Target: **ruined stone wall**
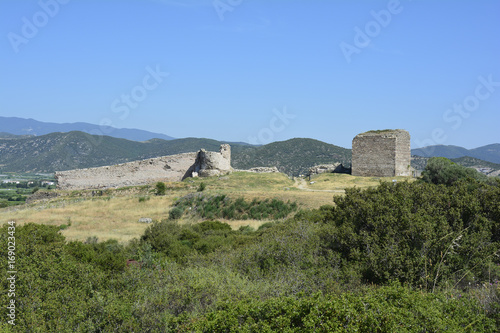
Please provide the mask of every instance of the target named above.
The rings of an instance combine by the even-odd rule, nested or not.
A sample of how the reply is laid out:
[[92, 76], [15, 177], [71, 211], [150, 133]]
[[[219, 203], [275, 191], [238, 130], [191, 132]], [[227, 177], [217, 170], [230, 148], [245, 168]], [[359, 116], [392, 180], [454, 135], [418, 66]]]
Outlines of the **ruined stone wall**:
[[230, 157], [230, 149], [229, 145], [222, 145], [219, 152], [208, 152], [202, 149], [198, 152], [180, 154], [160, 157], [108, 166], [99, 167], [56, 172], [55, 176], [58, 181], [58, 188], [67, 190], [82, 189], [97, 189], [112, 188], [150, 184], [159, 181], [180, 181], [186, 177], [207, 176], [211, 176], [225, 174], [231, 172]]
[[95, 189], [112, 188], [136, 185], [143, 185], [158, 181], [180, 181], [185, 177], [191, 175], [185, 175], [195, 162], [197, 153], [186, 153], [184, 154], [172, 155], [125, 163], [116, 165], [65, 171], [56, 172], [55, 176], [58, 181], [58, 188], [63, 189], [87, 189], [91, 188]]
[[412, 176], [411, 159], [410, 134], [406, 131], [398, 131], [396, 138], [396, 157], [395, 174], [398, 176]]
[[410, 136], [408, 132], [403, 130], [386, 130], [382, 131], [371, 131], [357, 135], [353, 140], [352, 147], [352, 175], [359, 176], [373, 176], [380, 177], [407, 176], [411, 175], [411, 171], [409, 167], [411, 158], [410, 147]]
[[195, 165], [194, 170], [194, 176], [198, 175], [202, 177], [217, 176], [231, 172], [232, 169], [230, 163], [230, 150], [229, 145], [225, 144], [226, 145], [221, 145], [220, 152], [209, 152], [202, 149], [198, 154]]

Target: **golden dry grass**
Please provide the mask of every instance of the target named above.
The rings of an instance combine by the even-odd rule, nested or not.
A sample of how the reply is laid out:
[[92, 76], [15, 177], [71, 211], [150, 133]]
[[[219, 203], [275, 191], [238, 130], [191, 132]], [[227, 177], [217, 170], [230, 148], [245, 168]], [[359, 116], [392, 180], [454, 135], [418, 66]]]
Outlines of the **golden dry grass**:
[[[360, 177], [347, 174], [333, 173], [324, 173], [312, 178], [310, 182], [307, 180], [307, 188], [315, 190], [343, 190], [346, 188], [357, 187], [362, 189], [365, 188], [377, 186], [382, 182], [392, 182], [393, 180], [402, 181], [414, 181], [414, 178], [408, 177]], [[313, 182], [313, 184], [309, 183]]]
[[[314, 208], [333, 203], [333, 195], [342, 195], [343, 189], [354, 186], [363, 188], [378, 185], [381, 178], [357, 177], [341, 174], [323, 174], [312, 178], [313, 184], [303, 180], [293, 180], [282, 174], [260, 174], [237, 172], [224, 177], [198, 178], [166, 183], [167, 191], [165, 196], [154, 196], [154, 185], [119, 189], [105, 191], [102, 197], [91, 197], [89, 191], [60, 192], [63, 196], [44, 202], [10, 208], [0, 209], [0, 224], [13, 220], [21, 225], [29, 222], [53, 225], [72, 225], [61, 231], [67, 240], [84, 240], [95, 235], [99, 240], [116, 239], [122, 243], [140, 236], [148, 226], [138, 222], [139, 218], [148, 217], [159, 221], [168, 217], [168, 213], [175, 200], [189, 193], [195, 192], [203, 181], [206, 186], [206, 194], [225, 194], [234, 198], [242, 197], [249, 200], [256, 199], [276, 198], [285, 201], [297, 202], [300, 208]], [[233, 229], [248, 225], [255, 229], [267, 221], [245, 220], [223, 221], [231, 225]], [[184, 223], [195, 223], [200, 221], [190, 218], [179, 222]], [[149, 199], [140, 201], [140, 197]], [[391, 178], [381, 180], [392, 181]], [[397, 176], [398, 181], [403, 179]]]

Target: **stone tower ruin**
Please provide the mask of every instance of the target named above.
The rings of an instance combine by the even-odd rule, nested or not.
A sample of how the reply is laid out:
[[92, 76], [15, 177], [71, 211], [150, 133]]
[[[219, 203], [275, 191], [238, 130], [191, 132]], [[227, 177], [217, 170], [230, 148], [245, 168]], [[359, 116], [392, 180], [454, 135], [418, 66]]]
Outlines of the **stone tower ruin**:
[[224, 158], [228, 161], [229, 165], [231, 164], [231, 148], [229, 144], [222, 144], [220, 147], [220, 152]]
[[398, 176], [411, 176], [411, 165], [410, 136], [409, 132], [399, 129], [394, 130], [375, 130], [359, 134], [352, 140], [352, 175], [357, 176], [389, 177]]

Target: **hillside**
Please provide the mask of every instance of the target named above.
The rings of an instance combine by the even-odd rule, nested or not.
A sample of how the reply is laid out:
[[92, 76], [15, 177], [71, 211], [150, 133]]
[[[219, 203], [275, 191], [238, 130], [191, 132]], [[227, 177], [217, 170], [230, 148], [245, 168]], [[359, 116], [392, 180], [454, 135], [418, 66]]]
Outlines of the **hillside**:
[[18, 135], [5, 132], [0, 132], [0, 139], [13, 139], [25, 137], [29, 137], [31, 135]]
[[[7, 172], [51, 172], [82, 168], [110, 165], [161, 156], [197, 151], [202, 148], [211, 151], [217, 151], [223, 142], [211, 139], [197, 138], [190, 138], [170, 140], [154, 139], [142, 142], [133, 141], [106, 136], [96, 136], [81, 132], [76, 131], [67, 133], [52, 133], [41, 136], [14, 136], [0, 137], [0, 171]], [[236, 169], [245, 169], [262, 166], [276, 166], [281, 172], [291, 175], [305, 174], [310, 166], [340, 162], [349, 167], [351, 158], [351, 150], [316, 140], [303, 138], [296, 138], [285, 141], [276, 142], [262, 146], [253, 146], [243, 143], [231, 143], [232, 155], [232, 166]], [[457, 163], [470, 167], [500, 170], [500, 165], [470, 157], [451, 158]], [[414, 155], [412, 159], [412, 166], [421, 171], [426, 165], [428, 158]], [[476, 149], [479, 151], [491, 149], [486, 146]]]
[[498, 144], [492, 144], [484, 146], [469, 150], [470, 153], [468, 155], [479, 159], [495, 163], [500, 163], [500, 144], [496, 143]]
[[15, 117], [0, 117], [0, 132], [5, 132], [17, 135], [33, 135], [38, 136], [58, 132], [64, 132], [79, 131], [91, 134], [105, 134], [117, 138], [122, 138], [135, 141], [145, 141], [150, 139], [157, 138], [168, 140], [173, 139], [172, 137], [159, 133], [155, 133], [137, 129], [121, 129], [110, 127], [103, 128], [102, 126], [83, 122], [69, 123], [59, 123], [43, 122], [32, 119], [28, 119]]
[[[4, 171], [27, 172], [50, 172], [81, 168], [110, 165], [159, 156], [195, 151], [201, 148], [209, 150], [218, 150], [221, 143], [215, 140], [191, 138], [168, 141], [159, 139], [142, 142], [133, 141], [105, 136], [95, 136], [85, 133], [76, 131], [67, 133], [53, 133], [41, 136], [16, 139], [0, 139], [0, 170]], [[237, 152], [238, 147], [234, 147]]]
[[246, 169], [251, 167], [264, 166], [274, 166], [284, 173], [296, 175], [305, 173], [309, 167], [320, 164], [339, 162], [350, 166], [351, 154], [351, 150], [312, 139], [300, 138], [296, 138], [285, 141], [271, 143], [263, 146], [251, 148], [234, 155], [233, 160], [233, 167], [240, 169]]
[[450, 145], [440, 145], [424, 147], [411, 150], [412, 155], [415, 155], [425, 157], [445, 157], [451, 159], [467, 156], [486, 161], [494, 163], [500, 163], [500, 144], [492, 144], [484, 146], [473, 149], [467, 149], [462, 147]]
[[[105, 136], [95, 136], [80, 132], [71, 132], [67, 133], [53, 133], [41, 136], [31, 137], [0, 139], [0, 170], [5, 171], [28, 172], [50, 172], [81, 168], [109, 165], [160, 156], [197, 151], [202, 148], [211, 151], [217, 151], [223, 142], [209, 139], [192, 138], [169, 140], [154, 139], [143, 142], [132, 141]], [[308, 168], [316, 164], [337, 162], [350, 163], [350, 150], [312, 139], [294, 139], [286, 141], [273, 143], [257, 147], [246, 144], [231, 143], [232, 151], [232, 164], [234, 168], [243, 169], [259, 166], [275, 166], [284, 173], [297, 175], [306, 172]]]

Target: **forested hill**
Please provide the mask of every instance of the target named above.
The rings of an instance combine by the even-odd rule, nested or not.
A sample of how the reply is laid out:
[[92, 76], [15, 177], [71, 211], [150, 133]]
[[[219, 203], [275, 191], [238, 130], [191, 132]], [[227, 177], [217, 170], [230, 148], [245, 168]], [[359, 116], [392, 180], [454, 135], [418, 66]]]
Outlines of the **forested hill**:
[[[51, 172], [82, 168], [110, 165], [160, 156], [196, 151], [202, 148], [213, 151], [218, 150], [221, 142], [208, 139], [191, 138], [172, 140], [155, 139], [143, 142], [132, 141], [105, 136], [97, 136], [75, 131], [66, 133], [51, 133], [46, 135], [15, 139], [0, 139], [0, 170], [8, 172]], [[233, 147], [234, 152], [248, 147], [248, 146], [241, 145]]]
[[257, 166], [275, 166], [282, 172], [295, 175], [306, 173], [309, 167], [320, 164], [341, 163], [347, 166], [350, 166], [351, 156], [351, 150], [313, 139], [301, 138], [296, 138], [285, 141], [271, 143], [263, 146], [243, 150], [237, 154], [233, 154], [233, 167], [241, 169], [245, 169]]
[[[0, 138], [0, 171], [31, 172], [50, 172], [115, 164], [154, 157], [196, 151], [203, 148], [209, 151], [217, 151], [223, 142], [209, 139], [190, 138], [171, 140], [154, 139], [143, 142], [132, 141], [105, 136], [96, 136], [76, 131], [65, 133], [52, 133], [41, 136], [14, 138]], [[292, 139], [287, 141], [273, 143], [258, 147], [240, 143], [231, 143], [232, 153], [232, 164], [234, 168], [243, 169], [259, 166], [276, 166], [281, 171], [288, 174], [297, 174], [306, 172], [308, 168], [316, 164], [341, 162], [350, 163], [350, 150], [312, 139]]]
[[[351, 164], [351, 150], [317, 140], [305, 138], [296, 138], [284, 141], [276, 142], [261, 146], [254, 146], [243, 143], [222, 142], [216, 140], [200, 138], [189, 138], [170, 140], [156, 139], [140, 142], [106, 136], [97, 136], [75, 131], [64, 133], [52, 133], [40, 136], [20, 136], [3, 133], [0, 137], [0, 172], [51, 172], [82, 168], [110, 165], [161, 156], [197, 151], [203, 148], [209, 151], [218, 151], [221, 143], [230, 143], [232, 152], [232, 166], [237, 169], [245, 169], [262, 166], [269, 167], [277, 167], [281, 172], [291, 175], [306, 174], [310, 167], [320, 164], [343, 163], [347, 168]], [[471, 167], [491, 168], [493, 170], [500, 170], [500, 165], [483, 161], [476, 158], [462, 157], [453, 159], [456, 163]], [[424, 157], [412, 159], [412, 166], [420, 170], [424, 168], [428, 158]]]

